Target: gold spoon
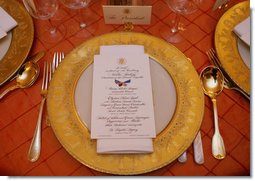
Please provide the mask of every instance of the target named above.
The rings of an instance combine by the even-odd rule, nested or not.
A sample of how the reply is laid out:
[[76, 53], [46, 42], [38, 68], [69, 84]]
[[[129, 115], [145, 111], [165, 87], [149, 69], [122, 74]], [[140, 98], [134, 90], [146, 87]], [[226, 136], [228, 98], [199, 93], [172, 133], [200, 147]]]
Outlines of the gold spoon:
[[204, 93], [210, 97], [213, 104], [214, 116], [214, 121], [215, 131], [212, 140], [212, 150], [213, 156], [217, 159], [222, 159], [224, 158], [226, 154], [223, 140], [220, 134], [220, 133], [218, 125], [218, 118], [216, 100], [216, 96], [220, 94], [223, 89], [224, 79], [222, 72], [216, 67], [214, 66], [206, 66], [202, 71], [200, 75], [200, 79], [202, 83], [203, 87]]
[[18, 88], [27, 88], [31, 86], [35, 82], [39, 75], [40, 69], [37, 63], [33, 62], [34, 61], [29, 61], [22, 66], [18, 72], [16, 79], [16, 85], [12, 86], [8, 88], [3, 92], [0, 95], [0, 99], [1, 99], [9, 92]]

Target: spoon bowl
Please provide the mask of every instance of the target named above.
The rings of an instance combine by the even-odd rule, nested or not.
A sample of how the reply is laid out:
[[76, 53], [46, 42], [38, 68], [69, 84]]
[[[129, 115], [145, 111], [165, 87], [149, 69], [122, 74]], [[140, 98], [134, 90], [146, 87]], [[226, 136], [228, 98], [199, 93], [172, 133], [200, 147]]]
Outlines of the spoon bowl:
[[204, 93], [210, 97], [213, 104], [214, 120], [214, 128], [215, 126], [214, 134], [212, 140], [212, 152], [213, 156], [217, 159], [221, 159], [225, 158], [226, 153], [225, 150], [224, 142], [220, 134], [218, 123], [218, 117], [216, 100], [216, 96], [220, 94], [222, 92], [224, 83], [224, 78], [222, 73], [219, 68], [218, 68], [214, 66], [209, 66], [205, 68], [201, 71], [200, 78], [203, 87]]
[[16, 85], [12, 86], [8, 88], [2, 93], [1, 92], [0, 99], [1, 99], [9, 92], [18, 88], [27, 88], [33, 85], [33, 84], [37, 79], [39, 75], [40, 71], [40, 68], [37, 63], [36, 63], [32, 61], [28, 61], [23, 65], [22, 66], [19, 70], [16, 79]]
[[26, 88], [31, 86], [37, 79], [39, 75], [39, 68], [38, 64], [35, 63], [31, 61], [30, 61], [26, 63], [21, 67], [21, 68], [18, 73], [16, 79], [17, 85], [21, 88]]
[[222, 73], [217, 67], [213, 66], [208, 66], [202, 71], [200, 76], [203, 87], [203, 89], [206, 95], [207, 95], [211, 98], [215, 97], [221, 93], [223, 89], [224, 82], [224, 78]]

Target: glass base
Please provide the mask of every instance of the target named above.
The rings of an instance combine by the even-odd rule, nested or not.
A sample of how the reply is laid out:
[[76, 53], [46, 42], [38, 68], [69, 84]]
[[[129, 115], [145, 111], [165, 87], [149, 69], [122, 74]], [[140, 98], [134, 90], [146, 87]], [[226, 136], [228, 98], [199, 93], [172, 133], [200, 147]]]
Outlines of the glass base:
[[64, 25], [60, 25], [60, 26], [55, 28], [53, 27], [49, 28], [48, 30], [43, 32], [40, 36], [39, 39], [43, 42], [53, 44], [57, 43], [63, 40], [65, 36], [66, 32], [65, 26]]
[[84, 28], [87, 27], [87, 24], [83, 22], [80, 22], [80, 28]]
[[183, 41], [184, 41], [184, 39], [181, 35], [179, 30], [177, 31], [175, 31], [167, 29], [164, 29], [160, 31], [161, 37], [167, 41], [171, 43], [179, 43]]
[[184, 39], [181, 34], [181, 32], [185, 31], [186, 30], [184, 24], [180, 23], [178, 23], [178, 26], [174, 26], [174, 22], [175, 21], [171, 22], [171, 27], [173, 28], [169, 28], [171, 29], [165, 28], [160, 30], [161, 37], [165, 39], [167, 41], [171, 43], [179, 43], [183, 41], [184, 41]]

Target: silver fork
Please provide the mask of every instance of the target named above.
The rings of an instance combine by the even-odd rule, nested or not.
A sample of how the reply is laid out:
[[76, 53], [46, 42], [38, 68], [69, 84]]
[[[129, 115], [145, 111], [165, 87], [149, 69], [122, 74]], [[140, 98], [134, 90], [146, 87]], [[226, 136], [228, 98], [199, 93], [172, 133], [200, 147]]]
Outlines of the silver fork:
[[244, 91], [236, 85], [232, 79], [231, 79], [222, 66], [219, 59], [218, 58], [216, 52], [212, 47], [211, 49], [210, 49], [206, 52], [208, 57], [211, 64], [213, 64], [219, 68], [222, 72], [224, 76], [224, 87], [228, 89], [232, 89], [238, 91], [242, 94], [248, 99], [250, 100], [250, 96]]
[[49, 82], [51, 75], [51, 64], [44, 62], [43, 79], [42, 83], [41, 92], [40, 93], [42, 98], [40, 107], [38, 119], [36, 129], [32, 140], [28, 154], [28, 160], [32, 161], [30, 162], [35, 162], [39, 158], [41, 150], [41, 127], [43, 111], [45, 100], [46, 102], [47, 93]]
[[[56, 70], [57, 68], [64, 58], [64, 53], [62, 52], [55, 52], [53, 58], [51, 65], [51, 72], [52, 72], [50, 77], [50, 81], [52, 79], [53, 75], [53, 74]], [[46, 119], [46, 125], [49, 126], [50, 126], [50, 122], [47, 116]]]

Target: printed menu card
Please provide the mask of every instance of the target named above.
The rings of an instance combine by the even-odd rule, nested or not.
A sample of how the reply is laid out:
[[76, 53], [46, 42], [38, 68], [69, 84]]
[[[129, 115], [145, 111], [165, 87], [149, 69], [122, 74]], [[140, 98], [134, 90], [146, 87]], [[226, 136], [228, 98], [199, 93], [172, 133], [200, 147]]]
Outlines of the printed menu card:
[[[152, 92], [151, 77], [150, 72], [149, 57], [143, 53], [136, 53], [132, 54], [128, 53], [108, 53], [104, 53], [94, 56], [92, 105], [91, 128], [91, 139], [97, 139], [101, 146], [106, 145], [105, 143], [119, 143], [114, 145], [117, 147], [121, 141], [125, 141], [126, 143], [137, 142], [132, 145], [138, 145], [144, 140], [146, 144], [145, 147], [149, 145], [152, 146], [152, 138], [156, 137]], [[123, 48], [118, 46], [119, 52], [125, 52]], [[135, 50], [135, 48], [131, 46], [129, 49]], [[119, 151], [123, 148], [115, 148]], [[114, 49], [109, 49], [110, 51]]]

